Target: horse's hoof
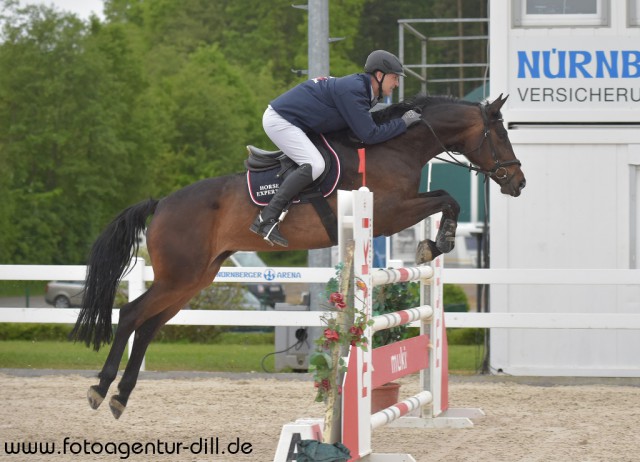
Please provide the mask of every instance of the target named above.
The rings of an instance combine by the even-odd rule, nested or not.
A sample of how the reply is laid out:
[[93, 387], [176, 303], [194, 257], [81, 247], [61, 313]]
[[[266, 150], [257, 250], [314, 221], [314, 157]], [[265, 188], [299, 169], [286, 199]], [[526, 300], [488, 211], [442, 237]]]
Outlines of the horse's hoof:
[[95, 410], [99, 408], [105, 397], [99, 393], [97, 386], [91, 386], [87, 393], [87, 398], [89, 402], [91, 408]]
[[443, 253], [448, 253], [452, 251], [455, 245], [455, 234], [457, 226], [457, 222], [451, 219], [445, 219], [442, 223], [436, 238], [436, 247]]
[[110, 400], [109, 406], [112, 413], [115, 419], [119, 419], [126, 407], [126, 405], [120, 402], [117, 398], [117, 396], [113, 396]]
[[419, 243], [417, 248], [415, 260], [416, 264], [419, 265], [430, 262], [438, 256], [443, 253], [439, 250], [434, 242], [430, 240], [424, 240]]

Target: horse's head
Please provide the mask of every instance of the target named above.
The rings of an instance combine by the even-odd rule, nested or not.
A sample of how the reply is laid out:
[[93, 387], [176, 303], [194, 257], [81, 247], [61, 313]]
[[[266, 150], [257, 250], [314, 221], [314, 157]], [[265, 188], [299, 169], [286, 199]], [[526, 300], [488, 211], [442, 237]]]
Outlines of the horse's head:
[[501, 95], [491, 103], [482, 104], [478, 106], [480, 112], [477, 117], [477, 123], [473, 124], [469, 134], [464, 141], [465, 146], [461, 152], [474, 164], [479, 167], [479, 171], [485, 173], [501, 187], [501, 192], [515, 197], [519, 196], [526, 183], [525, 177], [521, 169], [521, 163], [516, 157], [509, 139], [507, 131], [504, 126], [500, 109], [508, 98]]
[[490, 104], [479, 104], [444, 96], [417, 95], [413, 98], [394, 104], [373, 114], [374, 120], [379, 124], [394, 118], [401, 117], [407, 110], [414, 109], [422, 112], [422, 120], [426, 128], [422, 130], [413, 129], [409, 131], [409, 137], [393, 141], [402, 143], [406, 140], [415, 145], [405, 148], [414, 153], [416, 143], [425, 142], [427, 148], [422, 159], [426, 162], [439, 153], [443, 152], [464, 154], [474, 166], [468, 166], [454, 159], [452, 162], [486, 174], [500, 185], [502, 193], [519, 196], [526, 183], [520, 162], [515, 155], [504, 126], [500, 110], [507, 98], [500, 97]]

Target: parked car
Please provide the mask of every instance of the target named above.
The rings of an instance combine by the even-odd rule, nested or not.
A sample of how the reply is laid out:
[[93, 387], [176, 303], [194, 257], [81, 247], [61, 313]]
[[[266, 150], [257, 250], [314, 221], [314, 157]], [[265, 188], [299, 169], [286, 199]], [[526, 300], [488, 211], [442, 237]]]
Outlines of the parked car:
[[46, 303], [58, 308], [80, 307], [81, 305], [84, 287], [84, 283], [81, 281], [52, 281], [46, 284], [45, 293], [45, 299]]
[[481, 223], [461, 222], [457, 225], [456, 234], [455, 246], [451, 253], [445, 254], [444, 261], [445, 267], [456, 268], [473, 268], [477, 266], [478, 248], [478, 242], [477, 235], [482, 233], [483, 227]]
[[[246, 284], [247, 289], [259, 299], [263, 303], [269, 306], [274, 307], [276, 303], [280, 303], [285, 302], [286, 294], [282, 284], [264, 282], [266, 283], [250, 283]], [[267, 264], [260, 258], [256, 252], [246, 251], [239, 251], [227, 258], [234, 266], [241, 267], [267, 267]]]

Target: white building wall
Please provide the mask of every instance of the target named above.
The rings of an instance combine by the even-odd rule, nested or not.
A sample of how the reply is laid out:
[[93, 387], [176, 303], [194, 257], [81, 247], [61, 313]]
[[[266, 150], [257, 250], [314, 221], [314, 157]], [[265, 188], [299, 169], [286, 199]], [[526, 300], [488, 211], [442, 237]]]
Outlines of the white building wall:
[[[552, 101], [522, 100], [522, 87], [573, 87], [633, 85], [640, 93], [640, 79], [624, 82], [589, 79], [523, 81], [515, 76], [517, 50], [553, 46], [555, 39], [558, 48], [597, 49], [604, 46], [637, 49], [640, 45], [640, 28], [628, 29], [620, 14], [625, 2], [611, 2], [611, 28], [515, 29], [510, 27], [510, 10], [503, 1], [491, 1], [491, 86], [492, 98], [503, 92], [511, 95], [503, 111], [506, 124], [511, 125], [510, 138], [527, 178], [527, 186], [519, 198], [503, 197], [497, 188], [491, 188], [491, 264], [493, 268], [614, 269], [630, 268], [634, 260], [632, 252], [637, 253], [640, 218], [635, 213], [640, 195], [640, 117], [639, 104], [626, 101], [557, 103]], [[640, 336], [637, 331], [491, 329], [491, 367], [515, 375], [602, 376], [640, 376]], [[563, 313], [640, 312], [640, 288], [636, 286], [492, 285], [490, 309], [494, 312]]]

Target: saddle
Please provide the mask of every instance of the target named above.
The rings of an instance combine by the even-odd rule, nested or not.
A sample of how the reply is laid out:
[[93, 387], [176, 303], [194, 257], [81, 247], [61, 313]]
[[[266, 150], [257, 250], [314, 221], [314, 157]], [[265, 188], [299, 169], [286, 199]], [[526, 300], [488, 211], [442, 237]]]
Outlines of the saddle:
[[[268, 151], [251, 145], [247, 146], [248, 156], [244, 163], [247, 170], [247, 186], [251, 200], [258, 206], [266, 206], [277, 191], [283, 179], [299, 166], [280, 151]], [[325, 199], [334, 192], [340, 179], [340, 161], [338, 155], [323, 135], [310, 135], [311, 140], [323, 156], [325, 163], [325, 169], [322, 175], [300, 193], [293, 203], [312, 203], [333, 243], [337, 243], [337, 219]]]

